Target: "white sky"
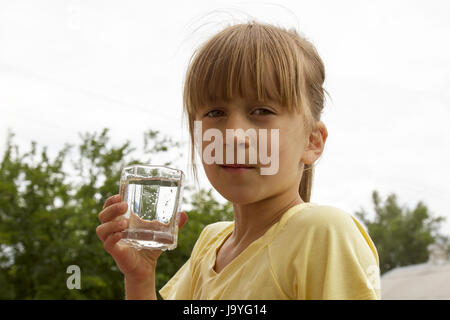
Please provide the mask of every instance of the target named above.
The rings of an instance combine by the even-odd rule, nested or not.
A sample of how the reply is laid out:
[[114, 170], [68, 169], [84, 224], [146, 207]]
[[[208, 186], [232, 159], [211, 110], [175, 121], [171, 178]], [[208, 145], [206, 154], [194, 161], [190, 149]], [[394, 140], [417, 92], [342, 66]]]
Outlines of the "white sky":
[[[227, 23], [247, 21], [246, 13], [262, 21], [299, 29], [314, 43], [325, 64], [327, 77], [325, 87], [333, 99], [327, 101], [322, 119], [327, 126], [329, 135], [324, 153], [316, 166], [312, 202], [333, 205], [351, 213], [362, 207], [372, 213], [371, 191], [377, 189], [384, 200], [391, 193], [396, 193], [400, 204], [412, 209], [422, 200], [434, 214], [449, 217], [443, 231], [450, 235], [449, 185], [450, 141], [450, 1], [272, 1], [254, 1], [240, 2], [200, 0], [182, 1], [64, 1], [0, 0], [0, 152], [4, 151], [7, 128], [11, 128], [16, 135], [15, 141], [25, 150], [33, 139], [55, 153], [67, 142], [77, 143], [79, 132], [94, 132], [108, 126], [114, 143], [122, 143], [128, 139], [140, 146], [143, 132], [152, 127], [188, 143], [187, 127], [181, 127], [182, 83], [188, 60], [194, 49]], [[177, 165], [188, 173], [186, 143], [185, 156]], [[210, 185], [203, 174], [201, 185], [209, 189]]]

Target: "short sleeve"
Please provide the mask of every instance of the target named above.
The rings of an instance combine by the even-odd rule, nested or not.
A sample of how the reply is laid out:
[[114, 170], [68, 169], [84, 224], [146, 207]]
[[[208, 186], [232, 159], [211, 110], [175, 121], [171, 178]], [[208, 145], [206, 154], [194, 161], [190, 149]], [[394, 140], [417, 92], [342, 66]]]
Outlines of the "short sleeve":
[[331, 207], [328, 213], [318, 217], [318, 223], [313, 227], [313, 231], [306, 266], [307, 270], [305, 281], [304, 295], [309, 299], [321, 299], [330, 300], [334, 299], [345, 300], [365, 300], [380, 299], [379, 261], [376, 249], [369, 236], [357, 220], [349, 214], [336, 208]]
[[368, 234], [358, 220], [348, 213], [332, 206], [320, 205], [304, 209], [290, 218], [271, 245], [270, 252], [272, 270], [280, 289], [288, 299], [309, 300], [335, 300], [380, 299], [379, 259], [376, 248]]
[[192, 282], [192, 278], [191, 257], [185, 263], [165, 285], [164, 287], [159, 290], [160, 295], [162, 296], [164, 300], [188, 300], [192, 299], [192, 293], [191, 288]]

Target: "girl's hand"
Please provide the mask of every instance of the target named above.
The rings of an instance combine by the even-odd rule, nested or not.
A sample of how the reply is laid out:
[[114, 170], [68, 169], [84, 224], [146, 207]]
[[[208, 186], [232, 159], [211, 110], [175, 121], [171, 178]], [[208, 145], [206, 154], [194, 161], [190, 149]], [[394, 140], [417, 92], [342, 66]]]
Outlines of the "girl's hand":
[[[155, 272], [156, 262], [162, 251], [160, 250], [148, 250], [146, 249], [138, 250], [132, 247], [117, 243], [121, 238], [121, 233], [127, 226], [127, 218], [121, 217], [127, 210], [127, 202], [121, 202], [120, 195], [114, 195], [106, 200], [102, 210], [98, 216], [101, 223], [96, 229], [97, 235], [104, 244], [105, 250], [112, 256], [120, 270], [126, 278], [135, 282], [145, 281]], [[185, 212], [180, 212], [179, 229], [183, 226], [187, 220], [187, 216]]]

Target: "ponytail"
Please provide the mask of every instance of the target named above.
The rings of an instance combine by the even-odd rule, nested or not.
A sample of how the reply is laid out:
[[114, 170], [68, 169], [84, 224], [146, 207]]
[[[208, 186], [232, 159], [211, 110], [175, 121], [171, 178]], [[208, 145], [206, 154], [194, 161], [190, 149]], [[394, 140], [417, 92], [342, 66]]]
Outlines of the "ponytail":
[[304, 164], [304, 168], [301, 180], [299, 187], [299, 194], [301, 198], [304, 202], [310, 202], [312, 185], [313, 177], [314, 164]]

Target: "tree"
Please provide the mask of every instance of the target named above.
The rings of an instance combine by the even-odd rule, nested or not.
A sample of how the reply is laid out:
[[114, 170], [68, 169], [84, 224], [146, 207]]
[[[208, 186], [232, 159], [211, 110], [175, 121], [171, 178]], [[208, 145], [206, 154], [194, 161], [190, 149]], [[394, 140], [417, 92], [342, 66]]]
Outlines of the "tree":
[[[30, 150], [24, 153], [14, 144], [12, 132], [8, 135], [6, 149], [0, 163], [0, 288], [0, 299], [124, 299], [124, 283], [122, 275], [96, 235], [96, 228], [99, 224], [98, 215], [106, 198], [118, 193], [120, 172], [124, 165], [141, 162], [152, 163], [154, 156], [164, 155], [165, 165], [171, 165], [172, 160], [167, 159], [169, 150], [176, 151], [181, 145], [168, 137], [161, 137], [157, 131], [150, 130], [144, 134], [144, 146], [139, 153], [128, 141], [117, 147], [111, 145], [107, 128], [99, 133], [80, 134], [81, 141], [76, 147], [68, 144], [51, 160], [45, 146], [39, 152], [37, 143], [32, 141]], [[180, 231], [178, 248], [173, 251], [163, 253], [158, 261], [156, 288], [160, 288], [188, 258], [196, 240], [204, 225], [223, 219], [229, 220], [232, 216], [231, 204], [220, 205], [212, 196], [210, 191], [201, 190], [195, 194], [183, 196], [183, 204], [191, 204], [192, 210], [188, 211], [189, 221]], [[66, 281], [70, 275], [66, 271], [70, 265], [79, 266], [81, 274], [81, 289], [68, 289]], [[186, 185], [185, 190], [189, 192], [191, 187]]]
[[380, 269], [381, 273], [397, 267], [425, 262], [428, 258], [427, 246], [436, 241], [447, 241], [447, 238], [439, 233], [440, 224], [446, 218], [442, 217], [433, 217], [429, 212], [427, 207], [421, 202], [418, 203], [415, 209], [411, 210], [407, 208], [400, 208], [397, 202], [397, 198], [395, 194], [389, 195], [384, 204], [381, 201], [378, 192], [374, 190], [372, 197], [375, 211], [375, 215], [373, 219], [369, 219], [366, 211], [362, 209], [355, 214], [365, 225], [378, 251], [380, 262]]

